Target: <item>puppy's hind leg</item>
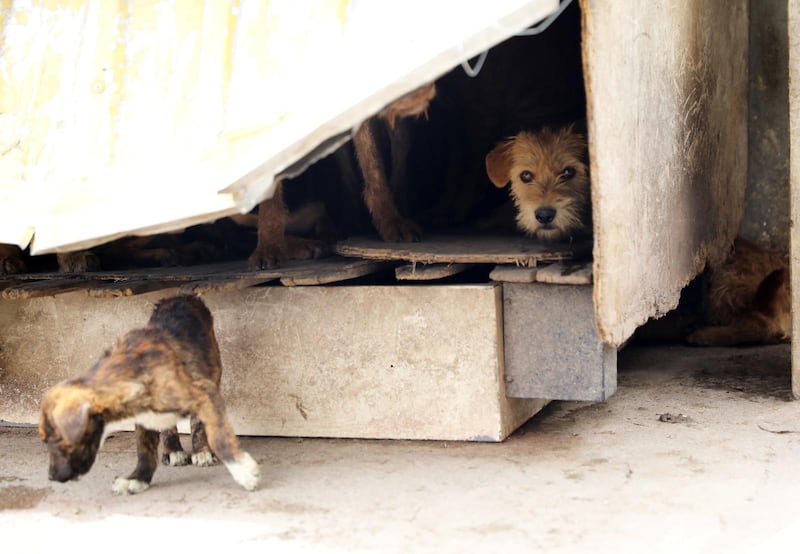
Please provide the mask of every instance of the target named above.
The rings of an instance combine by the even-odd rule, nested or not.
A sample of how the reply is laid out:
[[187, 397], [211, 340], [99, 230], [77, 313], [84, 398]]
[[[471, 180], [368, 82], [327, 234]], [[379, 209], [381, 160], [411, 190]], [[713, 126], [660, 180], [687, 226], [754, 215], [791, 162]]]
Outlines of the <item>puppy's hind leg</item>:
[[192, 436], [192, 450], [191, 461], [193, 465], [204, 467], [215, 465], [219, 462], [209, 447], [204, 423], [195, 416], [192, 416], [191, 420]]
[[257, 487], [260, 480], [260, 472], [258, 464], [247, 452], [242, 450], [235, 434], [225, 416], [223, 401], [215, 386], [210, 384], [203, 389], [206, 394], [206, 401], [201, 404], [197, 417], [204, 423], [208, 444], [217, 457], [224, 463], [234, 480], [247, 490], [252, 491]]
[[138, 459], [136, 469], [126, 478], [117, 477], [112, 486], [112, 492], [116, 494], [135, 494], [148, 489], [157, 465], [158, 456], [159, 432], [147, 429], [136, 424], [137, 454]]
[[163, 447], [162, 456], [162, 464], [170, 466], [181, 466], [188, 465], [189, 461], [189, 455], [182, 447], [176, 426], [172, 428], [161, 432], [161, 439]]

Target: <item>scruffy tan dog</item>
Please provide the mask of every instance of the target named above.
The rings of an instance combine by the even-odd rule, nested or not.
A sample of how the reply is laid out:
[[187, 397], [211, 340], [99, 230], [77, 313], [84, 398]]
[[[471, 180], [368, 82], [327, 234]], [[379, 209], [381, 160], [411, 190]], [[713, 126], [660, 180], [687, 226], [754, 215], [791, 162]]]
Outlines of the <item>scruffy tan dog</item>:
[[486, 169], [491, 182], [499, 188], [511, 185], [510, 193], [516, 208], [517, 226], [527, 234], [545, 240], [560, 240], [591, 233], [591, 221], [590, 186], [586, 138], [575, 131], [573, 125], [563, 128], [552, 130], [546, 128], [536, 132], [524, 131], [495, 147], [486, 157]]
[[56, 385], [47, 392], [42, 400], [39, 432], [49, 451], [49, 479], [61, 482], [75, 479], [88, 472], [93, 465], [104, 436], [120, 425], [131, 421], [136, 424], [137, 466], [127, 478], [117, 477], [111, 489], [115, 494], [131, 494], [144, 491], [149, 487], [158, 462], [159, 430], [164, 432], [164, 463], [183, 466], [190, 459], [182, 450], [175, 426], [180, 418], [191, 416], [194, 452], [191, 459], [195, 465], [210, 465], [218, 459], [224, 463], [236, 482], [248, 490], [254, 490], [259, 482], [259, 467], [253, 458], [242, 449], [226, 417], [219, 388], [221, 373], [220, 355], [213, 328], [213, 318], [202, 300], [195, 296], [183, 295], [159, 300], [146, 327], [128, 332], [84, 374]]
[[711, 268], [707, 317], [710, 326], [699, 329], [688, 336], [687, 341], [692, 344], [707, 346], [726, 346], [740, 344], [770, 344], [788, 341], [791, 337], [791, 301], [788, 258], [781, 253], [764, 249], [742, 238], [736, 238], [731, 255], [721, 264]]

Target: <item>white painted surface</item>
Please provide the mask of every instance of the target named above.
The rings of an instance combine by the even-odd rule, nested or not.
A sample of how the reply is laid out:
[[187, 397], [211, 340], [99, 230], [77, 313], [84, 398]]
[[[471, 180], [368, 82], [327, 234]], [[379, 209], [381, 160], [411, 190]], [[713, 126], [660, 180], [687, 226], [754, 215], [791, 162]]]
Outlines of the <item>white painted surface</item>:
[[394, 99], [553, 12], [558, 0], [471, 0], [466, 2], [319, 0], [238, 0], [108, 2], [104, 0], [30, 1], [10, 0], [0, 11], [3, 50], [0, 66], [0, 242], [27, 244], [35, 230], [34, 253], [89, 246], [122, 234], [164, 231], [247, 210], [272, 194], [274, 176], [316, 148], [324, 140], [347, 131]]

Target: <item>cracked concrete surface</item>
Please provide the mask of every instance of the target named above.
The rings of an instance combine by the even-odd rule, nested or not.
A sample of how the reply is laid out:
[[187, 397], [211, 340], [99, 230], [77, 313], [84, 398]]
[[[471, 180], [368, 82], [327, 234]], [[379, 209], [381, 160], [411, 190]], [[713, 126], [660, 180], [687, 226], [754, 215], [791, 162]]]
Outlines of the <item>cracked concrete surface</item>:
[[800, 406], [790, 400], [789, 347], [781, 346], [746, 349], [630, 348], [620, 354], [619, 391], [607, 403], [555, 402], [502, 444], [273, 438], [243, 438], [243, 444], [262, 465], [262, 488], [249, 494], [236, 485], [224, 468], [160, 467], [148, 492], [121, 498], [110, 494], [112, 480], [134, 468], [135, 448], [130, 432], [108, 440], [93, 470], [77, 482], [62, 485], [46, 480], [47, 453], [33, 429], [0, 427], [0, 541], [4, 552], [54, 552], [74, 543], [90, 551], [111, 548], [115, 551], [188, 549], [272, 552], [521, 552], [708, 553], [765, 552], [796, 545], [800, 524], [796, 508], [800, 485], [796, 476], [800, 462]]

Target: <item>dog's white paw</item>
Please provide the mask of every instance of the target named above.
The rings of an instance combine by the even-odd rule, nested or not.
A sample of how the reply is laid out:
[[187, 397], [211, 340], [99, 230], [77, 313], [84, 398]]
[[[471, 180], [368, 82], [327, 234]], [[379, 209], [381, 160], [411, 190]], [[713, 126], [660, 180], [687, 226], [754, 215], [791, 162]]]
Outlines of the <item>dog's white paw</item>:
[[164, 461], [168, 466], [183, 466], [188, 465], [190, 460], [188, 454], [184, 451], [175, 451], [169, 453], [167, 457], [166, 455]]
[[253, 491], [258, 486], [260, 479], [260, 470], [258, 464], [246, 451], [238, 460], [225, 464], [235, 481], [248, 491]]
[[136, 494], [145, 491], [150, 487], [149, 483], [134, 479], [128, 479], [119, 477], [121, 478], [116, 478], [112, 486], [112, 491], [114, 494], [121, 495]]
[[201, 467], [206, 467], [215, 465], [217, 462], [217, 460], [213, 453], [209, 450], [206, 450], [195, 453], [193, 453], [191, 457], [191, 461], [193, 465]]

